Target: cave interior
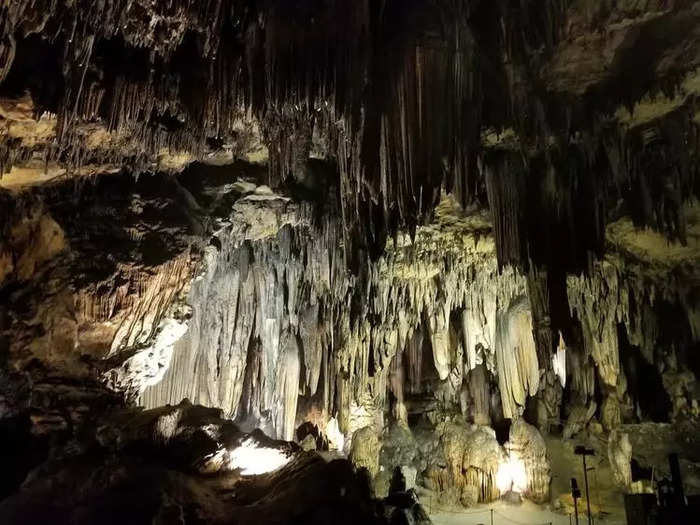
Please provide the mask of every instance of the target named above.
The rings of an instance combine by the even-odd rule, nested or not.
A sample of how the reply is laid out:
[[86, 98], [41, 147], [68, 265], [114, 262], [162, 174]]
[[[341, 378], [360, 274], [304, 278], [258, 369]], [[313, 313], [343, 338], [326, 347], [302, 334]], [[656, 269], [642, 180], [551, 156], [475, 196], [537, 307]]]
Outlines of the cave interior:
[[337, 524], [569, 523], [693, 523], [700, 496], [700, 1], [686, 0], [3, 0], [0, 6], [0, 443], [0, 522], [10, 524]]

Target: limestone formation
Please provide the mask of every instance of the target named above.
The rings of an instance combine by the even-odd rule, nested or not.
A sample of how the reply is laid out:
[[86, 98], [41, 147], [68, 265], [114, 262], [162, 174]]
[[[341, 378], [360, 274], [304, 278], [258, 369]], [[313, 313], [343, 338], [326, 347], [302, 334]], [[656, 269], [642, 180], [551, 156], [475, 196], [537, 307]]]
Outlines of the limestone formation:
[[594, 415], [597, 407], [596, 403], [592, 402], [587, 406], [577, 405], [572, 408], [565, 424], [562, 435], [564, 439], [570, 439], [584, 429]]
[[527, 482], [523, 495], [529, 499], [539, 503], [548, 501], [550, 493], [551, 471], [546, 445], [541, 435], [535, 427], [528, 424], [521, 418], [512, 423], [509, 433], [509, 439], [507, 447], [510, 456], [517, 461], [522, 461], [525, 470]]
[[532, 319], [525, 300], [521, 298], [509, 308], [504, 317], [500, 320], [497, 328], [496, 347], [496, 359], [498, 370], [499, 386], [503, 403], [503, 413], [506, 418], [518, 419], [528, 395], [532, 396], [537, 393], [539, 386], [539, 368], [536, 349], [532, 334]]
[[357, 469], [366, 469], [372, 479], [379, 473], [379, 455], [381, 445], [375, 430], [371, 427], [365, 427], [356, 431], [352, 437], [352, 444], [349, 456], [350, 459]]
[[610, 431], [608, 442], [608, 457], [616, 483], [624, 490], [629, 490], [632, 484], [632, 473], [631, 469], [632, 447], [629, 438], [627, 434], [617, 430]]
[[437, 430], [447, 466], [446, 478], [440, 479], [435, 471], [428, 474], [434, 485], [442, 490], [456, 489], [459, 499], [465, 502], [471, 503], [492, 501], [498, 498], [499, 492], [496, 482], [496, 477], [499, 467], [505, 460], [504, 451], [498, 443], [494, 432], [490, 428], [474, 425], [468, 426], [452, 423], [443, 423]]
[[600, 418], [603, 426], [607, 431], [612, 431], [619, 427], [621, 423], [622, 419], [621, 420], [620, 406], [619, 402], [614, 394], [610, 394], [601, 405], [601, 414]]

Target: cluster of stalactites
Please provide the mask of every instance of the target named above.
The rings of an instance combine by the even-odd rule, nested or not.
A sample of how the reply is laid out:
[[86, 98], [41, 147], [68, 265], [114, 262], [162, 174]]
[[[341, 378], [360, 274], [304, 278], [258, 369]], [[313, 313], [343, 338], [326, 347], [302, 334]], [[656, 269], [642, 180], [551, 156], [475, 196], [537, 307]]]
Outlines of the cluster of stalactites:
[[[494, 257], [489, 261], [481, 264], [476, 273], [464, 260], [427, 282], [429, 296], [418, 304], [417, 316], [412, 314], [416, 306], [411, 303], [404, 303], [397, 317], [403, 321], [410, 320], [407, 331], [399, 326], [396, 353], [392, 363], [390, 387], [398, 403], [402, 402], [405, 384], [409, 394], [425, 391], [426, 385], [422, 384], [423, 360], [427, 358], [423, 350], [427, 348], [438, 379], [448, 385], [451, 403], [458, 403], [463, 383], [475, 380], [468, 374], [474, 370], [497, 375], [504, 417], [515, 418], [522, 414], [527, 397], [537, 393], [539, 384], [539, 364], [533, 337], [532, 317], [525, 293], [525, 278], [511, 268], [498, 274]], [[410, 281], [401, 285], [413, 290], [422, 284]], [[399, 291], [399, 283], [394, 282], [390, 289]], [[484, 414], [488, 417], [489, 409], [482, 406]], [[474, 398], [480, 398], [484, 392], [477, 392]], [[489, 389], [488, 383], [482, 381], [484, 389]], [[401, 409], [395, 411], [402, 417]]]
[[335, 376], [329, 356], [335, 305], [343, 304], [352, 280], [348, 278], [335, 241], [330, 231], [321, 229], [311, 238], [290, 227], [284, 227], [273, 240], [240, 243], [237, 232], [228, 230], [219, 233], [221, 250], [210, 249], [206, 257], [204, 274], [193, 283], [189, 301], [194, 305], [187, 335], [176, 344], [171, 365], [163, 380], [145, 391], [141, 400], [150, 407], [186, 397], [200, 403], [223, 408], [228, 415], [268, 422], [268, 430], [285, 439], [293, 439], [299, 394], [323, 394], [328, 412], [332, 409]]
[[572, 376], [572, 389], [581, 394], [583, 398], [591, 398], [595, 384], [593, 374], [595, 369], [603, 386], [609, 391], [624, 389], [626, 379], [620, 361], [619, 326], [623, 326], [627, 341], [638, 349], [649, 364], [654, 363], [656, 348], [663, 341], [682, 340], [682, 333], [662, 334], [667, 329], [659, 325], [655, 306], [660, 302], [680, 306], [687, 316], [687, 321], [679, 318], [677, 326], [672, 330], [678, 330], [686, 324], [691, 339], [697, 341], [697, 333], [692, 332], [694, 311], [691, 306], [693, 290], [685, 281], [678, 283], [668, 280], [664, 282], [654, 281], [634, 272], [634, 265], [621, 267], [613, 261], [606, 260], [594, 265], [588, 275], [569, 276], [567, 280], [567, 293], [572, 315], [580, 322], [583, 339], [583, 352], [569, 353], [566, 360], [573, 360], [572, 365], [567, 367]]
[[[687, 228], [683, 205], [698, 192], [694, 183], [697, 164], [699, 128], [685, 107], [675, 114], [648, 125], [626, 130], [613, 126], [598, 125], [595, 133], [585, 134], [576, 142], [557, 140], [543, 152], [535, 150], [525, 154], [498, 148], [485, 154], [481, 160], [492, 217], [499, 265], [512, 264], [526, 271], [535, 327], [535, 342], [541, 363], [547, 363], [555, 350], [557, 329], [569, 333], [571, 319], [557, 310], [548, 312], [553, 303], [563, 307], [567, 295], [572, 312], [577, 311], [587, 353], [572, 356], [582, 374], [573, 381], [582, 388], [584, 398], [589, 397], [593, 377], [587, 360], [589, 356], [595, 363], [604, 384], [611, 388], [616, 385], [619, 374], [617, 324], [624, 322], [632, 342], [649, 354], [654, 343], [655, 318], [646, 314], [642, 305], [653, 303], [653, 290], [646, 294], [638, 283], [632, 308], [640, 311], [629, 315], [626, 285], [619, 289], [612, 275], [605, 278], [611, 285], [600, 285], [600, 273], [616, 272], [611, 269], [601, 270], [601, 266], [593, 261], [601, 259], [605, 249], [606, 226], [612, 212], [629, 214], [636, 224], [655, 228], [670, 238], [685, 243]], [[569, 293], [565, 294], [567, 274], [589, 275], [569, 282]], [[548, 375], [547, 383], [554, 383], [554, 373]], [[552, 417], [557, 408], [552, 405]]]
[[[202, 152], [207, 138], [232, 135], [234, 124], [244, 112], [245, 103], [243, 53], [231, 53], [241, 35], [235, 35], [234, 26], [247, 27], [245, 1], [181, 0], [148, 3], [120, 0], [66, 2], [59, 0], [9, 0], [0, 7], [0, 86], [15, 95], [29, 90], [38, 116], [47, 111], [57, 117], [56, 138], [44, 151], [33, 151], [37, 146], [19, 147], [11, 140], [0, 149], [20, 149], [20, 153], [10, 152], [0, 159], [0, 174], [12, 167], [13, 162], [36, 153], [71, 170], [78, 170], [90, 161], [127, 165], [136, 173], [149, 169], [151, 160], [163, 151], [186, 151], [196, 156]], [[101, 123], [122, 145], [131, 141], [138, 145], [135, 151], [97, 151], [87, 146], [81, 124]], [[12, 67], [16, 62], [17, 74]]]
[[[349, 253], [368, 252], [374, 260], [382, 254], [387, 236], [405, 226], [411, 233], [433, 210], [443, 186], [463, 203], [484, 199], [480, 181], [485, 179], [500, 264], [556, 266], [578, 273], [602, 247], [611, 191], [626, 199], [633, 217], [684, 241], [687, 229], [679, 205], [694, 192], [699, 132], [689, 110], [628, 132], [606, 127], [603, 116], [576, 124], [585, 129], [557, 132], [560, 115], [562, 104], [546, 104], [528, 86], [530, 54], [552, 47], [560, 34], [567, 1], [555, 0], [479, 9], [464, 1], [371, 3], [345, 0], [292, 3], [280, 0], [261, 4], [247, 0], [174, 0], [170, 2], [11, 0], [0, 6], [0, 88], [30, 90], [38, 113], [48, 111], [58, 116], [57, 140], [42, 157], [76, 168], [92, 160], [119, 162], [118, 153], [87, 151], [80, 123], [100, 122], [117, 137], [135, 139], [138, 147], [128, 155], [132, 170], [146, 169], [148, 157], [167, 149], [202, 154], [208, 139], [235, 140], [235, 124], [248, 115], [259, 121], [270, 153], [270, 178], [273, 185], [291, 176], [304, 177], [312, 132], [325, 138], [327, 156], [337, 164], [344, 244]], [[483, 151], [481, 128], [513, 126], [523, 151]], [[39, 153], [0, 138], [0, 172]], [[35, 85], [14, 85], [29, 78], [13, 78], [12, 65], [18, 52], [22, 57], [18, 76], [42, 67], [43, 82]], [[45, 55], [52, 68], [27, 55], [30, 38], [36, 55]], [[481, 113], [499, 97], [508, 109]]]
[[561, 273], [579, 273], [588, 269], [592, 257], [602, 254], [605, 241], [605, 229], [613, 213], [630, 215], [636, 224], [652, 227], [671, 239], [686, 243], [687, 227], [682, 205], [693, 197], [698, 197], [696, 179], [700, 146], [700, 130], [691, 105], [652, 123], [628, 129], [605, 121], [602, 117], [591, 132], [584, 133], [575, 141], [553, 137], [553, 143], [547, 148], [533, 149], [524, 153], [495, 147], [481, 155], [480, 162], [486, 184], [489, 206], [493, 214], [499, 264], [514, 264], [521, 267], [558, 268]]
[[[43, 42], [38, 48], [55, 69], [44, 68], [43, 74], [56, 76], [38, 85], [21, 86], [31, 91], [39, 112], [48, 111], [58, 116], [57, 145], [44, 154], [72, 167], [88, 161], [77, 127], [84, 122], [101, 122], [118, 136], [135, 137], [142, 148], [133, 168], [146, 167], [145, 158], [167, 148], [201, 154], [209, 138], [224, 142], [235, 137], [234, 123], [244, 115], [256, 117], [269, 144], [272, 183], [279, 182], [302, 167], [309, 146], [304, 136], [315, 126], [328, 138], [329, 154], [338, 164], [345, 245], [356, 242], [376, 259], [381, 253], [387, 235], [404, 226], [412, 231], [431, 213], [443, 185], [466, 202], [475, 200], [478, 186], [476, 164], [484, 102], [483, 71], [500, 67], [504, 56], [510, 63], [525, 53], [555, 43], [565, 2], [525, 3], [513, 8], [498, 4], [495, 10], [477, 10], [465, 1], [414, 2], [409, 5], [399, 0], [378, 3], [346, 0], [292, 3], [283, 0], [261, 3], [248, 0], [178, 0], [146, 3], [122, 0], [62, 2], [58, 0], [11, 0], [0, 7], [0, 85], [12, 75], [12, 65], [18, 48], [35, 36]], [[23, 154], [7, 151], [0, 158], [6, 168]], [[479, 36], [488, 35], [489, 48], [479, 49]], [[491, 73], [490, 81], [502, 83], [498, 74]], [[23, 64], [30, 72], [38, 63]], [[0, 152], [15, 146], [2, 145]]]
[[[219, 234], [222, 250], [208, 249], [205, 275], [193, 282], [189, 302], [194, 306], [187, 335], [176, 344], [171, 365], [161, 382], [146, 389], [141, 400], [148, 406], [157, 406], [187, 397], [194, 402], [221, 407], [231, 416], [268, 423], [272, 432], [289, 440], [294, 430], [300, 396], [310, 400], [326, 418], [337, 417], [343, 431], [351, 430], [358, 407], [384, 407], [388, 388], [401, 403], [405, 390], [416, 393], [423, 388], [422, 374], [428, 358], [457, 403], [465, 376], [480, 365], [499, 377], [502, 403], [511, 418], [521, 413], [527, 396], [537, 392], [538, 364], [525, 292], [525, 277], [510, 267], [499, 273], [494, 256], [474, 257], [444, 263], [444, 267], [429, 278], [419, 272], [417, 279], [397, 273], [394, 253], [371, 265], [363, 281], [348, 274], [336, 237], [338, 230], [328, 223], [311, 229], [285, 227], [271, 240], [240, 244], [235, 232]], [[405, 420], [405, 407], [398, 407], [396, 417]]]

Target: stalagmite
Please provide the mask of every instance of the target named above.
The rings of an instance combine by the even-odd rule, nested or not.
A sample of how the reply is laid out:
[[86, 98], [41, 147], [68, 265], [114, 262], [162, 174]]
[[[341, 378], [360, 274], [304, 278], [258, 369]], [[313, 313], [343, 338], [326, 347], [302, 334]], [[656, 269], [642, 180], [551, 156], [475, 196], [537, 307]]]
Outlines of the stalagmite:
[[379, 473], [379, 455], [381, 444], [378, 438], [375, 430], [371, 427], [363, 427], [352, 434], [352, 444], [349, 456], [355, 467], [359, 469], [364, 468], [368, 470], [371, 478], [373, 478]]
[[549, 498], [551, 475], [551, 470], [545, 442], [541, 435], [535, 427], [526, 423], [522, 418], [514, 421], [511, 425], [509, 433], [509, 441], [506, 447], [510, 455], [523, 463], [525, 469], [527, 482], [523, 495], [536, 502], [546, 502]]
[[[495, 437], [495, 433], [487, 427], [473, 425], [464, 427], [457, 424], [448, 423], [439, 425], [438, 431], [442, 448], [448, 468], [449, 486], [456, 488], [459, 495], [459, 499], [468, 505], [484, 501], [492, 501], [498, 497], [499, 489], [496, 485], [496, 476], [500, 465], [505, 459], [504, 454]], [[436, 479], [436, 485], [445, 487], [443, 483]]]
[[613, 429], [608, 438], [608, 459], [610, 463], [615, 481], [624, 491], [629, 490], [632, 484], [632, 473], [631, 469], [632, 449], [628, 434]]

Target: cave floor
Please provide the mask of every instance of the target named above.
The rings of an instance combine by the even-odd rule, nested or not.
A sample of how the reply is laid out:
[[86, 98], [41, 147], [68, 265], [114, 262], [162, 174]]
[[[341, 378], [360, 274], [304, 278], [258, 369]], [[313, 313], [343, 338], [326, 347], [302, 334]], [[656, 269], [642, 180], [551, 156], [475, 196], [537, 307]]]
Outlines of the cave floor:
[[[442, 507], [431, 512], [426, 502], [426, 508], [431, 519], [435, 525], [491, 525], [543, 525], [547, 524], [558, 525], [570, 525], [570, 519], [568, 515], [564, 515], [527, 501], [519, 505], [513, 505], [499, 501], [488, 505], [484, 504], [470, 509], [450, 509]], [[622, 525], [626, 523], [624, 516], [616, 515], [612, 515], [602, 518], [596, 518], [595, 523], [610, 525]], [[586, 523], [586, 516], [580, 516], [579, 521], [582, 525]], [[493, 509], [493, 522], [491, 522], [491, 509]]]
[[[625, 523], [624, 495], [615, 484], [613, 473], [608, 460], [606, 440], [594, 435], [590, 435], [573, 440], [563, 441], [559, 438], [551, 437], [546, 438], [552, 470], [552, 483], [551, 487], [552, 501], [555, 505], [560, 500], [573, 511], [570, 493], [570, 479], [575, 476], [585, 499], [585, 487], [581, 457], [574, 454], [574, 446], [579, 445], [584, 445], [588, 448], [592, 448], [595, 452], [595, 456], [587, 458], [587, 465], [589, 472], [590, 501], [594, 516], [599, 513], [603, 514], [595, 519], [604, 523]], [[567, 521], [569, 516], [564, 516]]]
[[[493, 509], [493, 525], [537, 525], [542, 524], [567, 525], [571, 522], [566, 509], [556, 510], [562, 504], [572, 511], [569, 493], [571, 477], [576, 477], [585, 495], [581, 458], [573, 453], [574, 447], [580, 443], [596, 450], [597, 455], [588, 460], [589, 474], [591, 501], [596, 523], [611, 525], [622, 525], [626, 523], [623, 494], [615, 486], [612, 472], [609, 465], [605, 440], [593, 435], [581, 436], [574, 440], [563, 441], [558, 437], [546, 437], [552, 471], [552, 503], [545, 505], [538, 505], [526, 500], [517, 505], [501, 501], [478, 505], [473, 508], [451, 507], [437, 504], [429, 491], [421, 496], [421, 500], [435, 525], [446, 525], [461, 524], [470, 525], [491, 525], [491, 509]], [[586, 523], [586, 515], [579, 515], [580, 524]], [[561, 499], [563, 503], [556, 503]]]
[[[607, 455], [607, 442], [605, 437], [583, 432], [574, 439], [565, 441], [553, 436], [545, 437], [552, 469], [551, 504], [537, 505], [528, 501], [516, 505], [501, 501], [476, 506], [468, 509], [437, 504], [437, 499], [429, 490], [421, 494], [421, 500], [431, 518], [436, 525], [462, 524], [466, 525], [491, 524], [491, 509], [493, 509], [493, 525], [521, 525], [558, 524], [565, 525], [570, 523], [568, 512], [573, 510], [570, 495], [570, 478], [576, 476], [580, 489], [585, 493], [581, 457], [574, 454], [574, 447], [579, 444], [595, 450], [595, 455], [587, 460], [592, 508], [596, 523], [610, 525], [626, 524], [623, 493], [616, 486]], [[653, 466], [658, 476], [668, 476], [667, 457], [670, 452], [678, 452], [681, 456], [681, 467], [687, 494], [695, 494], [698, 490], [698, 433], [697, 424], [688, 423], [679, 425], [648, 422], [634, 425], [625, 425], [621, 428], [629, 434], [633, 443], [634, 457], [645, 466]], [[579, 518], [581, 523], [587, 523], [583, 513]]]

